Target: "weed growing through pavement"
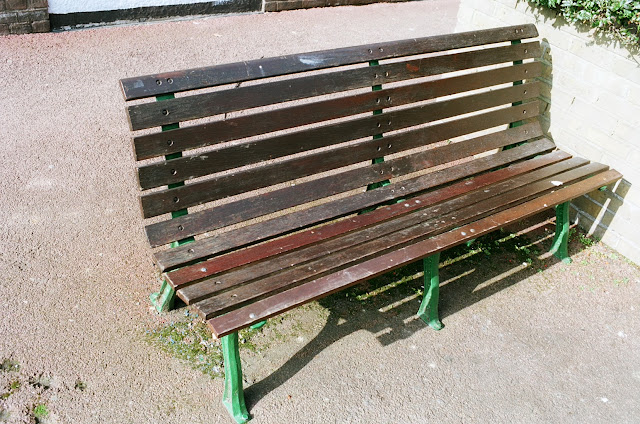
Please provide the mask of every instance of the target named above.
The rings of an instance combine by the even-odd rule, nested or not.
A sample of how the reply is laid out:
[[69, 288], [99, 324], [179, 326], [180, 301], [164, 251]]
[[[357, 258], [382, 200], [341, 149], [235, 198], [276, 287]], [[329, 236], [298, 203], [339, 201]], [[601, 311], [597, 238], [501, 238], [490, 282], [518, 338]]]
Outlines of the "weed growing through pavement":
[[0, 364], [0, 370], [6, 372], [18, 372], [20, 369], [20, 364], [17, 362], [8, 358], [4, 358]]
[[569, 234], [569, 241], [575, 240], [576, 235], [579, 242], [585, 247], [590, 247], [600, 241], [596, 237], [590, 236], [574, 227], [570, 229]]
[[[203, 320], [198, 318], [197, 314], [187, 310], [183, 313], [184, 318], [167, 323], [156, 329], [148, 330], [146, 334], [147, 341], [173, 356], [188, 363], [194, 368], [212, 377], [220, 377], [224, 376], [222, 351], [220, 341], [214, 338], [211, 332]], [[241, 349], [257, 350], [251, 340], [252, 336], [259, 331], [248, 328], [239, 332], [239, 338]]]
[[36, 423], [38, 423], [44, 421], [49, 415], [49, 411], [46, 405], [42, 403], [40, 403], [33, 407], [33, 416], [35, 417]]
[[5, 400], [9, 398], [9, 397], [20, 389], [21, 385], [20, 381], [19, 380], [15, 380], [10, 383], [8, 388], [6, 392], [5, 392], [0, 395], [0, 399]]

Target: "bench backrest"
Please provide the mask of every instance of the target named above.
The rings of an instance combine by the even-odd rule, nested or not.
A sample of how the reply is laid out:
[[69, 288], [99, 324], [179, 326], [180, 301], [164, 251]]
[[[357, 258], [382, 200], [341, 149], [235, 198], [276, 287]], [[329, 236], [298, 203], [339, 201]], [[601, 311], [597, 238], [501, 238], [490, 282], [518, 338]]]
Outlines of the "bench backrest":
[[[538, 41], [520, 42], [538, 35], [534, 25], [517, 26], [314, 52], [125, 79], [120, 82], [126, 100], [159, 100], [133, 103], [126, 108], [132, 131], [148, 130], [133, 136], [141, 196], [142, 216], [155, 219], [145, 228], [151, 245], [158, 246], [239, 224], [272, 214], [286, 214], [272, 218], [269, 225], [250, 225], [230, 237], [219, 237], [200, 250], [196, 242], [183, 253], [197, 260], [200, 251], [209, 255], [350, 213], [401, 196], [429, 188], [421, 185], [388, 193], [373, 190], [332, 203], [331, 207], [316, 206], [300, 213], [300, 206], [407, 175], [543, 135], [537, 123], [527, 124], [493, 136], [482, 135], [448, 145], [450, 139], [518, 122], [539, 115], [538, 83], [527, 81], [541, 74], [540, 63], [526, 60], [541, 56]], [[465, 176], [454, 172], [444, 177], [434, 177], [433, 184], [445, 183]], [[186, 157], [182, 152], [195, 150]], [[147, 131], [160, 126], [161, 131]]]

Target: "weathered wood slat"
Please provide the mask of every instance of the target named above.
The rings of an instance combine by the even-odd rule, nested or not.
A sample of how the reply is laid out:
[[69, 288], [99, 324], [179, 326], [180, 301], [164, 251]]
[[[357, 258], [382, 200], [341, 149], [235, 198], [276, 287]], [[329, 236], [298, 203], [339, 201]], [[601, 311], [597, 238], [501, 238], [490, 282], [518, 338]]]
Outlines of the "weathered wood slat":
[[[545, 139], [533, 142], [489, 156], [480, 158], [419, 177], [390, 185], [343, 199], [309, 208], [305, 210], [274, 218], [235, 230], [222, 237], [211, 237], [195, 241], [187, 246], [182, 246], [156, 253], [155, 257], [158, 264], [163, 270], [195, 260], [253, 243], [331, 219], [339, 217], [338, 212], [350, 209], [353, 212], [419, 191], [428, 189], [464, 178], [520, 160], [551, 151], [556, 147], [551, 141]], [[351, 205], [345, 209], [345, 204]], [[160, 244], [167, 242], [162, 240]]]
[[[363, 137], [406, 128], [476, 111], [537, 97], [539, 92], [539, 81], [524, 84], [442, 101], [324, 126], [245, 143], [197, 155], [188, 156], [138, 168], [140, 188], [147, 189], [162, 186], [271, 159], [333, 145]], [[531, 116], [525, 113], [524, 119]]]
[[526, 202], [450, 231], [391, 252], [308, 282], [210, 320], [208, 323], [215, 335], [221, 337], [244, 327], [279, 314], [310, 301], [321, 298], [350, 286], [397, 268], [405, 264], [425, 257], [477, 237], [524, 218], [531, 216], [541, 211], [585, 194], [599, 187], [612, 183], [622, 177], [617, 171], [610, 170]]
[[[307, 250], [316, 255], [308, 255], [303, 251], [294, 259], [289, 258], [294, 263], [288, 268], [282, 263], [283, 271], [252, 280], [252, 275], [241, 269], [226, 276], [219, 276], [220, 286], [225, 286], [225, 279], [229, 279], [229, 284], [237, 284], [228, 292], [217, 293], [195, 304], [198, 311], [204, 319], [209, 319], [249, 302], [356, 263], [417, 242], [430, 235], [449, 230], [510, 206], [520, 203], [542, 193], [555, 189], [555, 183], [569, 184], [606, 170], [606, 166], [599, 164], [591, 164], [550, 177], [541, 181], [531, 181], [526, 185], [517, 189], [508, 190], [513, 181], [508, 181], [503, 184], [508, 191], [493, 193], [483, 197], [483, 192], [473, 192], [467, 196], [447, 202], [440, 207], [436, 206], [374, 227], [322, 244], [320, 250], [325, 245], [331, 250], [322, 254], [313, 247]], [[187, 287], [183, 291], [195, 292], [199, 285]], [[403, 228], [399, 221], [404, 221], [411, 226]], [[440, 211], [444, 214], [431, 218], [432, 214]], [[569, 163], [565, 162], [553, 166], [557, 168]], [[197, 294], [203, 297], [204, 293], [198, 291]], [[210, 280], [214, 287], [216, 281]], [[249, 271], [255, 267], [246, 267]], [[295, 266], [296, 259], [300, 266]], [[527, 175], [520, 177], [526, 180]]]
[[[345, 171], [338, 175], [332, 175], [218, 206], [175, 218], [148, 225], [146, 229], [149, 240], [162, 244], [168, 240], [178, 239], [211, 231], [309, 202], [390, 178], [404, 175], [418, 170], [466, 157], [459, 155], [467, 150], [475, 153], [480, 153], [500, 147], [506, 139], [502, 137], [484, 137], [484, 142], [474, 146], [471, 142], [457, 149], [458, 146], [443, 147], [434, 152], [428, 151], [355, 170]], [[340, 216], [346, 212], [337, 211]]]
[[[178, 225], [191, 226], [206, 223], [208, 232], [220, 228], [324, 198], [381, 181], [401, 176], [516, 143], [528, 140], [533, 129], [527, 126], [512, 129], [496, 134], [491, 134], [464, 141], [464, 143], [447, 145], [383, 162], [338, 173], [232, 202], [189, 215], [188, 219], [181, 219]], [[157, 228], [175, 225], [175, 219], [155, 224]]]
[[440, 189], [416, 196], [404, 202], [382, 207], [368, 213], [354, 216], [335, 222], [293, 234], [258, 245], [235, 251], [225, 255], [217, 256], [200, 263], [180, 268], [165, 274], [165, 277], [174, 289], [178, 290], [195, 281], [244, 265], [278, 255], [387, 220], [397, 216], [405, 214], [428, 205], [437, 203], [469, 191], [478, 189], [493, 183], [569, 159], [570, 155], [561, 151], [555, 151], [490, 172], [479, 175], [469, 180], [460, 181]]
[[[502, 83], [534, 78], [540, 75], [542, 67], [540, 62], [532, 62], [524, 64], [506, 67], [411, 85], [410, 87], [399, 87], [291, 107], [287, 107], [218, 121], [133, 137], [134, 148], [137, 160], [141, 160], [233, 140], [244, 138], [345, 116], [437, 97]], [[308, 86], [293, 87], [293, 83], [279, 82], [284, 87], [278, 87], [278, 94], [288, 90], [301, 90]], [[245, 87], [256, 90], [259, 86]], [[326, 87], [331, 87], [327, 81]], [[376, 83], [372, 81], [369, 85]]]
[[[434, 222], [455, 216], [456, 223], [464, 223], [464, 219], [470, 219], [481, 213], [486, 213], [493, 208], [501, 208], [508, 200], [515, 201], [528, 196], [536, 186], [530, 184], [581, 166], [581, 171], [577, 172], [575, 178], [603, 169], [596, 165], [589, 168], [585, 159], [574, 158], [488, 185], [480, 189], [471, 190], [461, 187], [464, 191], [456, 197], [436, 192], [444, 201], [435, 203], [419, 200], [421, 207], [397, 217], [357, 231], [291, 252], [279, 255], [269, 260], [256, 263], [231, 271], [215, 275], [179, 290], [179, 296], [188, 304], [201, 301], [206, 298], [215, 295], [217, 299], [206, 302], [207, 308], [223, 313], [230, 294], [220, 292], [232, 290], [234, 304], [249, 300], [243, 293], [251, 293], [257, 297], [261, 293], [252, 282], [256, 281], [260, 287], [271, 288], [270, 283], [257, 281], [266, 277], [270, 282], [277, 278], [288, 279], [286, 275], [293, 266], [301, 265], [305, 272], [312, 267], [315, 273], [319, 270], [312, 263], [323, 263], [327, 266], [334, 267], [342, 265], [339, 258], [331, 264], [333, 257], [338, 258], [338, 252], [344, 249], [361, 249], [356, 246], [365, 243], [370, 243], [375, 239], [393, 246], [393, 241], [403, 242], [406, 238], [402, 234], [413, 234], [411, 227], [424, 225], [428, 221]], [[557, 175], [560, 181], [566, 182], [569, 176]], [[474, 204], [473, 212], [468, 212], [466, 208]], [[451, 192], [451, 188], [447, 187], [438, 191]], [[406, 200], [406, 205], [413, 204], [415, 200]], [[555, 187], [548, 181], [545, 187]], [[515, 190], [528, 184], [525, 190]], [[240, 290], [239, 285], [248, 285]], [[201, 305], [200, 309], [204, 312], [205, 308]], [[273, 278], [268, 276], [274, 274]]]
[[121, 79], [121, 87], [126, 101], [130, 100], [189, 90], [300, 72], [323, 69], [373, 60], [378, 60], [480, 45], [537, 37], [538, 33], [533, 23], [515, 26], [427, 37], [410, 40], [395, 41], [283, 56], [207, 67]]
[[[388, 136], [383, 139], [375, 139], [363, 141], [357, 144], [322, 152], [312, 153], [303, 157], [290, 159], [260, 167], [248, 169], [234, 174], [217, 177], [179, 187], [142, 195], [140, 199], [144, 217], [150, 217], [257, 189], [368, 160], [382, 153], [388, 155], [401, 152], [415, 147], [424, 146], [461, 135], [513, 122], [520, 119], [525, 108], [529, 108], [528, 115], [533, 117], [537, 112], [533, 109], [536, 105], [528, 104], [519, 108], [502, 109], [425, 128]], [[522, 141], [542, 135], [542, 130], [537, 122], [525, 126], [521, 129]], [[504, 136], [516, 135], [512, 132], [506, 132]], [[503, 136], [498, 133], [495, 137]]]
[[[247, 109], [370, 86], [376, 84], [383, 84], [432, 75], [524, 59], [539, 57], [541, 53], [539, 42], [527, 43], [473, 51], [380, 65], [374, 68], [366, 67], [292, 79], [195, 95], [167, 100], [161, 103], [153, 102], [130, 106], [127, 109], [131, 130], [137, 130]], [[301, 110], [300, 114], [309, 115]], [[489, 83], [484, 86], [494, 85]]]

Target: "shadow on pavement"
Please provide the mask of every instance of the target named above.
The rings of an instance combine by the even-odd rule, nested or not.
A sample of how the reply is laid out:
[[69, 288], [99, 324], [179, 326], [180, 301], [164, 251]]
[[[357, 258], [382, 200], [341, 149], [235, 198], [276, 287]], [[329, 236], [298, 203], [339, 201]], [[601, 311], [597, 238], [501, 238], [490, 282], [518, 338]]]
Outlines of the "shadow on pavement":
[[[284, 383], [303, 368], [328, 346], [349, 335], [360, 330], [366, 330], [374, 334], [382, 345], [386, 346], [421, 331], [434, 331], [416, 316], [422, 297], [423, 281], [420, 261], [347, 290], [320, 300], [319, 304], [330, 311], [325, 327], [316, 336], [279, 368], [268, 376], [244, 389], [249, 409], [258, 402], [262, 397]], [[480, 238], [471, 245], [461, 245], [442, 253], [440, 265], [440, 316], [445, 326], [448, 317], [553, 265], [566, 266], [553, 256], [546, 254], [551, 245], [555, 229], [554, 218], [550, 210], [538, 216]], [[594, 241], [573, 229], [568, 252], [573, 255], [588, 247]]]

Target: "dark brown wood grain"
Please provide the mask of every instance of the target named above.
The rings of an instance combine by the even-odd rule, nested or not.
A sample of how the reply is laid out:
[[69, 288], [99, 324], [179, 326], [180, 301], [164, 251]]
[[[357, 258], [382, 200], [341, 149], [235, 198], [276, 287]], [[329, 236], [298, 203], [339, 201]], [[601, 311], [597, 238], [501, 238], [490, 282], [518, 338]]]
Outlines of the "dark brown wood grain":
[[[150, 217], [257, 189], [368, 160], [383, 154], [388, 155], [492, 127], [517, 121], [521, 118], [523, 110], [527, 110], [529, 116], [536, 116], [535, 103], [515, 108], [503, 109], [428, 127], [388, 136], [381, 139], [368, 139], [357, 144], [337, 148], [329, 151], [318, 152], [299, 158], [293, 158], [264, 166], [243, 170], [230, 175], [212, 178], [183, 186], [142, 195], [140, 199], [144, 217]], [[543, 135], [537, 122], [523, 127], [519, 134], [522, 141]], [[503, 135], [499, 133], [490, 137], [508, 137], [516, 133], [508, 132]], [[457, 147], [464, 149], [464, 144]]]
[[348, 204], [353, 212], [419, 191], [428, 189], [464, 178], [540, 154], [552, 151], [556, 147], [552, 142], [543, 139], [495, 154], [477, 159], [430, 173], [426, 175], [396, 183], [344, 199], [312, 207], [305, 210], [274, 218], [231, 231], [223, 237], [211, 237], [198, 240], [191, 244], [155, 253], [156, 261], [163, 270], [201, 258], [239, 247], [338, 217], [337, 211], [345, 210], [344, 204]]
[[[142, 189], [147, 189], [192, 179], [198, 177], [272, 159], [334, 145], [356, 139], [427, 123], [463, 114], [537, 97], [539, 93], [539, 81], [524, 84], [432, 103], [351, 120], [244, 143], [200, 154], [182, 157], [151, 165], [143, 166], [138, 169], [139, 182]], [[523, 118], [530, 117], [526, 112]]]
[[[362, 187], [369, 184], [394, 178], [467, 157], [516, 143], [528, 140], [537, 127], [536, 123], [527, 126], [519, 127], [496, 134], [485, 135], [460, 143], [451, 144], [359, 168], [347, 170], [342, 172], [232, 202], [191, 214], [189, 220], [183, 219], [179, 221], [182, 226], [187, 225], [199, 219], [203, 222], [208, 222], [208, 232], [213, 230], [272, 213]], [[338, 216], [349, 212], [338, 211]], [[172, 219], [169, 223], [174, 224]]]
[[413, 197], [408, 201], [382, 207], [368, 213], [358, 215], [290, 235], [212, 258], [194, 265], [182, 267], [165, 274], [166, 279], [174, 289], [181, 289], [187, 285], [201, 279], [244, 265], [278, 255], [384, 221], [445, 200], [469, 191], [479, 189], [493, 183], [503, 181], [509, 178], [569, 159], [570, 155], [561, 151], [555, 151], [490, 172], [462, 181]]
[[[456, 71], [536, 57], [542, 55], [538, 42], [527, 43], [418, 59], [408, 61], [384, 64], [374, 67], [366, 67], [266, 83], [201, 94], [180, 97], [160, 102], [152, 102], [127, 107], [131, 130], [138, 130], [232, 112], [349, 90]], [[331, 101], [331, 104], [348, 105], [354, 100]], [[307, 112], [302, 109], [300, 113], [306, 116], [312, 116], [312, 112]], [[527, 72], [521, 79], [529, 78], [528, 69], [524, 69], [523, 73]], [[490, 80], [485, 86], [495, 85]]]
[[[290, 107], [286, 107], [237, 117], [150, 134], [138, 136], [133, 139], [136, 158], [140, 160], [253, 136], [350, 115], [413, 102], [508, 82], [534, 78], [540, 75], [542, 66], [538, 61], [524, 64], [506, 67], [415, 84], [408, 87], [398, 87]], [[285, 85], [280, 90], [293, 90], [292, 83], [276, 82]], [[256, 90], [257, 86], [247, 87]]]
[[397, 268], [407, 263], [423, 258], [497, 229], [511, 223], [533, 215], [543, 210], [585, 194], [601, 186], [610, 184], [623, 176], [616, 171], [612, 170], [600, 173], [584, 180], [541, 196], [452, 230], [346, 268], [297, 286], [212, 319], [208, 323], [215, 335], [221, 337], [242, 328], [284, 312], [305, 303], [331, 294], [350, 286]]
[[[460, 154], [465, 152], [465, 148], [455, 146], [441, 149], [435, 152], [426, 152], [397, 159], [390, 163], [372, 165], [360, 171], [352, 170], [346, 171], [339, 175], [329, 176], [288, 187], [272, 192], [261, 194], [189, 214], [184, 216], [151, 224], [146, 229], [149, 240], [161, 244], [173, 239], [178, 240], [188, 236], [201, 234], [274, 212], [279, 211], [366, 185], [409, 173], [432, 166], [463, 158]], [[488, 142], [474, 146], [477, 154], [489, 150], [488, 146], [499, 145], [504, 139], [500, 137], [489, 138]], [[337, 211], [338, 216], [349, 211]]]
[[[385, 248], [369, 249], [358, 246], [372, 244], [375, 238], [378, 244], [387, 242], [387, 248], [393, 248], [395, 242], [403, 244], [412, 233], [416, 237], [423, 235], [423, 229], [436, 230], [439, 223], [463, 224], [466, 220], [502, 207], [536, 193], [535, 189], [544, 190], [556, 187], [550, 182], [545, 180], [543, 184], [533, 184], [550, 177], [564, 183], [602, 170], [602, 166], [598, 164], [582, 166], [588, 162], [584, 159], [574, 158], [485, 186], [480, 189], [469, 189], [463, 186], [457, 197], [436, 192], [435, 195], [446, 200], [435, 204], [418, 200], [420, 207], [408, 213], [344, 235], [315, 244], [231, 271], [215, 275], [179, 290], [180, 297], [188, 304], [201, 301], [209, 297], [216, 296], [217, 300], [207, 302], [207, 307], [222, 313], [231, 296], [226, 291], [233, 294], [231, 301], [239, 303], [249, 300], [247, 294], [257, 297], [271, 289], [278, 290], [283, 283], [270, 284], [279, 278], [285, 281], [291, 280], [287, 274], [295, 267], [301, 270], [300, 275], [318, 272], [346, 264], [349, 253], [339, 254], [342, 250], [359, 250], [364, 254], [370, 255]], [[410, 199], [403, 203], [407, 208], [415, 203], [417, 199]], [[450, 188], [446, 187], [440, 190], [451, 192]], [[573, 173], [566, 171], [581, 167]], [[323, 265], [317, 268], [314, 263]], [[205, 310], [204, 306], [200, 306], [200, 310]], [[247, 284], [246, 288], [238, 287]]]
[[[560, 174], [549, 176], [541, 181], [536, 180], [534, 173], [503, 182], [503, 191], [496, 187], [495, 194], [488, 188], [425, 210], [416, 212], [304, 250], [295, 255], [290, 254], [207, 280], [205, 290], [198, 290], [204, 283], [188, 287], [183, 290], [205, 299], [194, 304], [203, 318], [209, 319], [249, 302], [351, 265], [422, 240], [428, 236], [449, 230], [557, 188], [554, 182], [569, 184], [608, 169], [600, 164], [589, 164]], [[559, 169], [571, 163], [567, 161], [551, 166]], [[513, 189], [519, 179], [524, 186]], [[292, 262], [288, 268], [285, 264], [285, 258]], [[222, 292], [220, 286], [231, 289]], [[213, 297], [207, 289], [214, 290]], [[544, 173], [542, 168], [537, 174]], [[323, 253], [323, 246], [328, 250]]]
[[122, 79], [120, 83], [125, 99], [130, 100], [189, 90], [209, 87], [300, 72], [323, 69], [357, 63], [460, 48], [537, 37], [538, 33], [533, 23], [515, 26], [484, 30], [434, 36], [408, 40], [394, 41], [284, 56], [206, 67]]

